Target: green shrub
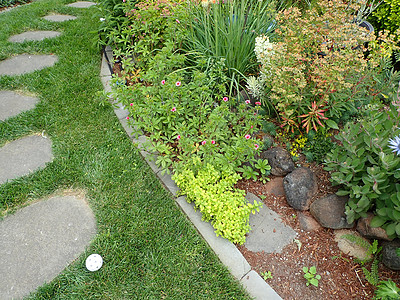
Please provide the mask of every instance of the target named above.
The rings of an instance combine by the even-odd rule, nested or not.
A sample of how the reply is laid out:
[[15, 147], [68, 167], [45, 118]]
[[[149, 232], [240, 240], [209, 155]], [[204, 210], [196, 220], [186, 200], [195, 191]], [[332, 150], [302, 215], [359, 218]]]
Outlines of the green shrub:
[[30, 2], [32, 0], [0, 0], [0, 8], [5, 7], [14, 6], [12, 5], [18, 4], [22, 4]]
[[377, 24], [380, 30], [388, 30], [394, 33], [400, 28], [400, 0], [383, 0], [376, 10], [372, 14], [372, 21]]
[[373, 211], [375, 216], [371, 222], [371, 226], [385, 228], [387, 233], [391, 237], [400, 236], [400, 154], [392, 152], [389, 141], [400, 135], [400, 113], [399, 106], [392, 105], [387, 109], [373, 109], [365, 119], [355, 123], [348, 123], [340, 134], [336, 136], [342, 145], [337, 147], [327, 155], [326, 163], [326, 170], [332, 171], [331, 180], [334, 185], [341, 185], [337, 195], [349, 195], [349, 200], [346, 206], [347, 221], [351, 223], [359, 217], [366, 217], [368, 211]]
[[224, 59], [226, 66], [226, 75], [238, 86], [244, 75], [256, 71], [257, 67], [257, 63], [254, 51], [254, 41], [256, 36], [262, 34], [270, 35], [274, 28], [274, 22], [273, 17], [274, 13], [272, 1], [261, 1], [231, 0], [229, 1], [217, 1], [217, 3], [210, 3], [205, 7], [193, 3], [189, 8], [190, 14], [189, 19], [189, 31], [185, 48], [189, 51], [201, 56], [207, 59], [211, 58], [215, 60]]
[[202, 212], [202, 220], [206, 221], [210, 221], [216, 230], [217, 236], [221, 236], [235, 243], [242, 244], [245, 242], [245, 235], [250, 231], [249, 218], [250, 213], [255, 213], [262, 204], [256, 201], [252, 204], [248, 203], [244, 196], [246, 192], [232, 188], [241, 177], [235, 173], [227, 173], [219, 171], [210, 164], [203, 164], [199, 157], [193, 157], [192, 163], [186, 165], [184, 169], [172, 177], [181, 190], [180, 194], [185, 194], [188, 202], [194, 202], [196, 207]]

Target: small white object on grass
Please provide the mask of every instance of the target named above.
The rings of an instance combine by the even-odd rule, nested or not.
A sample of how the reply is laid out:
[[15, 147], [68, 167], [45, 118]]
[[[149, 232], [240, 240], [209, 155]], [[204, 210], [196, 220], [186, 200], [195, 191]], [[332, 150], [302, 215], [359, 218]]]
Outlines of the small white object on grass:
[[86, 268], [90, 271], [96, 271], [100, 269], [103, 263], [103, 261], [102, 257], [98, 254], [91, 254], [86, 260]]

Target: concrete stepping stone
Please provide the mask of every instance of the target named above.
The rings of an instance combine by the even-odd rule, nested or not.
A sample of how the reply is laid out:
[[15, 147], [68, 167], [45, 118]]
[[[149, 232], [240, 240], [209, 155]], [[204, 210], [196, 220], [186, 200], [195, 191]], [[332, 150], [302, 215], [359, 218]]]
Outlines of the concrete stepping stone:
[[67, 5], [67, 6], [77, 8], [87, 8], [92, 6], [97, 4], [96, 3], [88, 1], [77, 1], [79, 2], [75, 2]]
[[52, 146], [50, 139], [40, 136], [33, 135], [35, 136], [28, 136], [15, 141], [11, 142], [0, 148], [0, 185], [8, 180], [17, 178], [21, 176], [26, 175], [38, 169], [45, 167], [46, 163], [53, 161]]
[[39, 55], [21, 54], [23, 55], [18, 55], [2, 61], [0, 63], [0, 76], [5, 75], [13, 76], [15, 75], [19, 75], [31, 72], [53, 66], [58, 60], [58, 57], [55, 55]]
[[[250, 225], [252, 229], [246, 238], [245, 247], [251, 251], [256, 252], [264, 251], [266, 253], [281, 253], [284, 247], [293, 242], [296, 237], [296, 232], [290, 227], [283, 224], [280, 217], [277, 213], [265, 206], [264, 204], [260, 211], [250, 215]], [[254, 203], [254, 200], [261, 201], [258, 197], [251, 193], [248, 193], [246, 197], [250, 203]]]
[[25, 95], [12, 91], [8, 91], [4, 90], [0, 92], [0, 121], [3, 121], [10, 117], [15, 116], [24, 111], [26, 111], [34, 108], [37, 103], [38, 103], [39, 99], [35, 97]]
[[11, 36], [8, 40], [11, 42], [15, 42], [20, 43], [26, 41], [41, 41], [47, 38], [53, 38], [58, 36], [62, 34], [61, 33], [56, 31], [29, 31], [17, 35]]
[[13, 215], [5, 217], [0, 223], [0, 299], [12, 299], [21, 298], [36, 290], [40, 286], [53, 279], [68, 265], [79, 257], [96, 234], [96, 221], [92, 211], [85, 202], [83, 197], [68, 195], [55, 197], [35, 203], [18, 211]]
[[76, 16], [66, 15], [58, 14], [54, 14], [52, 15], [48, 15], [43, 17], [43, 19], [54, 22], [62, 22], [70, 20], [74, 20], [78, 18]]

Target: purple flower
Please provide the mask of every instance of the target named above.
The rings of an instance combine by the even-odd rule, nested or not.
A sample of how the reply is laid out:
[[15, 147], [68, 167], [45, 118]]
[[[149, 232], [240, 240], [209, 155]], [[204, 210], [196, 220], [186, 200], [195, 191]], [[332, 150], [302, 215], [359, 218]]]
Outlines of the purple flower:
[[389, 139], [389, 145], [388, 145], [393, 151], [394, 152], [398, 152], [395, 154], [400, 155], [400, 135], [392, 139]]

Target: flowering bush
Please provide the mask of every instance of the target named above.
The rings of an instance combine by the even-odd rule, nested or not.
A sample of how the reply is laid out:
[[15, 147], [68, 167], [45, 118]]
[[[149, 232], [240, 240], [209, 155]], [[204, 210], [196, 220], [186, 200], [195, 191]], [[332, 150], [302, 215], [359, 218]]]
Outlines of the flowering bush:
[[375, 216], [371, 223], [372, 226], [385, 228], [390, 237], [400, 237], [400, 129], [400, 106], [392, 105], [385, 109], [372, 109], [365, 119], [355, 123], [348, 123], [340, 134], [336, 137], [343, 145], [337, 146], [326, 158], [326, 169], [333, 172], [331, 176], [332, 183], [341, 187], [337, 195], [350, 195], [346, 208], [347, 219], [349, 223], [360, 217], [366, 217], [367, 211], [373, 211]]
[[[278, 27], [276, 31], [279, 37], [278, 42], [272, 43], [265, 37], [259, 37], [256, 41], [256, 52], [258, 60], [261, 64], [261, 78], [270, 91], [269, 99], [275, 107], [282, 121], [282, 126], [289, 130], [305, 128], [307, 132], [312, 129], [316, 130], [326, 125], [331, 128], [338, 128], [337, 123], [346, 111], [357, 112], [356, 107], [378, 99], [388, 90], [392, 89], [398, 75], [394, 76], [389, 71], [389, 52], [396, 47], [394, 42], [386, 35], [375, 36], [351, 21], [350, 10], [341, 1], [322, 1], [319, 7], [302, 13], [297, 8], [290, 8], [277, 15]], [[381, 41], [387, 42], [382, 45]]]

